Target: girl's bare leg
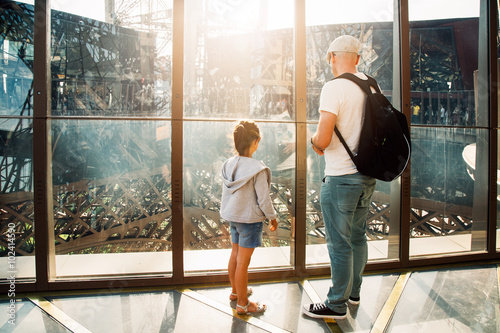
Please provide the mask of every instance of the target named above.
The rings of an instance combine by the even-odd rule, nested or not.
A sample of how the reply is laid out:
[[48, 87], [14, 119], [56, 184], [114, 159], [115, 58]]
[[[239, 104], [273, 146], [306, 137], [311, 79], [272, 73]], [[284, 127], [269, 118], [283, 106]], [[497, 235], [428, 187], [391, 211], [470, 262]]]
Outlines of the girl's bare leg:
[[[237, 304], [241, 306], [246, 306], [249, 302], [247, 293], [248, 279], [248, 267], [250, 263], [251, 257], [254, 251], [254, 248], [249, 248], [239, 247], [237, 256], [235, 273], [234, 278], [234, 283], [233, 288], [236, 287], [236, 292], [238, 296], [238, 300]], [[248, 309], [249, 312], [253, 312], [257, 309], [257, 305], [252, 301]]]
[[228, 265], [229, 280], [230, 280], [231, 285], [232, 289], [231, 293], [235, 294], [237, 293], [235, 281], [235, 274], [237, 265], [237, 261], [239, 249], [239, 245], [235, 243], [232, 243], [232, 250]]

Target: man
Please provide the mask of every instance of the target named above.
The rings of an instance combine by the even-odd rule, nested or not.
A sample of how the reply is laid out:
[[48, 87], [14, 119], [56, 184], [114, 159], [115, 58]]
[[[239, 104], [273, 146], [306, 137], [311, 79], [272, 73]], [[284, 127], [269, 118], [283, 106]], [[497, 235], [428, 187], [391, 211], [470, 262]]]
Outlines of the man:
[[419, 104], [416, 104], [413, 108], [412, 119], [412, 123], [416, 124], [419, 123], [420, 108]]
[[[327, 246], [330, 258], [332, 283], [324, 303], [306, 304], [303, 310], [306, 315], [316, 318], [345, 319], [347, 311], [347, 302], [359, 305], [362, 276], [367, 260], [366, 219], [376, 182], [374, 178], [360, 174], [347, 152], [334, 133], [334, 128], [336, 124], [353, 153], [357, 152], [365, 105], [366, 95], [355, 83], [345, 79], [337, 79], [327, 82], [323, 87], [320, 98], [320, 117], [317, 130], [311, 139], [312, 148], [318, 154], [325, 157], [325, 176], [322, 183], [320, 200], [325, 228]], [[335, 77], [345, 73], [353, 73], [363, 79], [367, 79], [366, 75], [358, 72], [356, 67], [359, 61], [360, 42], [352, 36], [340, 36], [331, 43], [328, 49], [327, 57]]]

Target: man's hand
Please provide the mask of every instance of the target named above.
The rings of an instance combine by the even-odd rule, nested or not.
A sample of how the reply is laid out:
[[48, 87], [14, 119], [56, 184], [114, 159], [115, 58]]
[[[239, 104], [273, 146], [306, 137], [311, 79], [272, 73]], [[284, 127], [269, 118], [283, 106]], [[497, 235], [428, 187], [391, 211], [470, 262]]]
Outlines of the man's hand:
[[313, 149], [317, 154], [321, 156], [324, 155], [324, 149], [321, 149], [317, 147], [314, 143], [314, 137], [312, 137], [311, 140], [311, 145]]
[[320, 111], [320, 117], [316, 133], [312, 136], [311, 141], [312, 146], [314, 151], [320, 156], [324, 155], [324, 149], [330, 145], [332, 138], [337, 117], [334, 113], [324, 111]]

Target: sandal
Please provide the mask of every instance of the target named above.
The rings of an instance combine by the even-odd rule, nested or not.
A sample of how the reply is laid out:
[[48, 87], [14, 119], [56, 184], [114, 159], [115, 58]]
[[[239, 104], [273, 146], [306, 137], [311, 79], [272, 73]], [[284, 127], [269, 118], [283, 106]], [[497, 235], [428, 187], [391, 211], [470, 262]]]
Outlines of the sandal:
[[[232, 301], [236, 301], [237, 299], [238, 298], [236, 293], [231, 293], [229, 297], [230, 300]], [[247, 293], [247, 297], [252, 295], [253, 293], [253, 289], [249, 287], [248, 286]]]
[[[257, 308], [255, 311], [248, 311], [248, 307], [252, 304], [251, 303], [249, 300], [246, 306], [242, 306], [237, 304], [236, 307], [237, 313], [240, 315], [259, 314], [264, 312], [266, 309], [267, 308], [266, 305], [261, 305], [259, 302], [255, 303]], [[238, 308], [242, 309], [242, 311], [238, 311]]]

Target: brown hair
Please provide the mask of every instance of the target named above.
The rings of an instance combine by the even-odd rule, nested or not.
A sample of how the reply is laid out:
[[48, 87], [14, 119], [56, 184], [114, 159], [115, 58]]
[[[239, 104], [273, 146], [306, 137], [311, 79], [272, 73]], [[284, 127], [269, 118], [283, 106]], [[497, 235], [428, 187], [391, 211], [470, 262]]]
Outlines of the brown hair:
[[247, 150], [250, 146], [253, 141], [260, 139], [260, 132], [258, 127], [254, 121], [248, 120], [241, 120], [236, 126], [234, 130], [233, 135], [235, 147], [237, 151], [240, 155], [244, 155]]

